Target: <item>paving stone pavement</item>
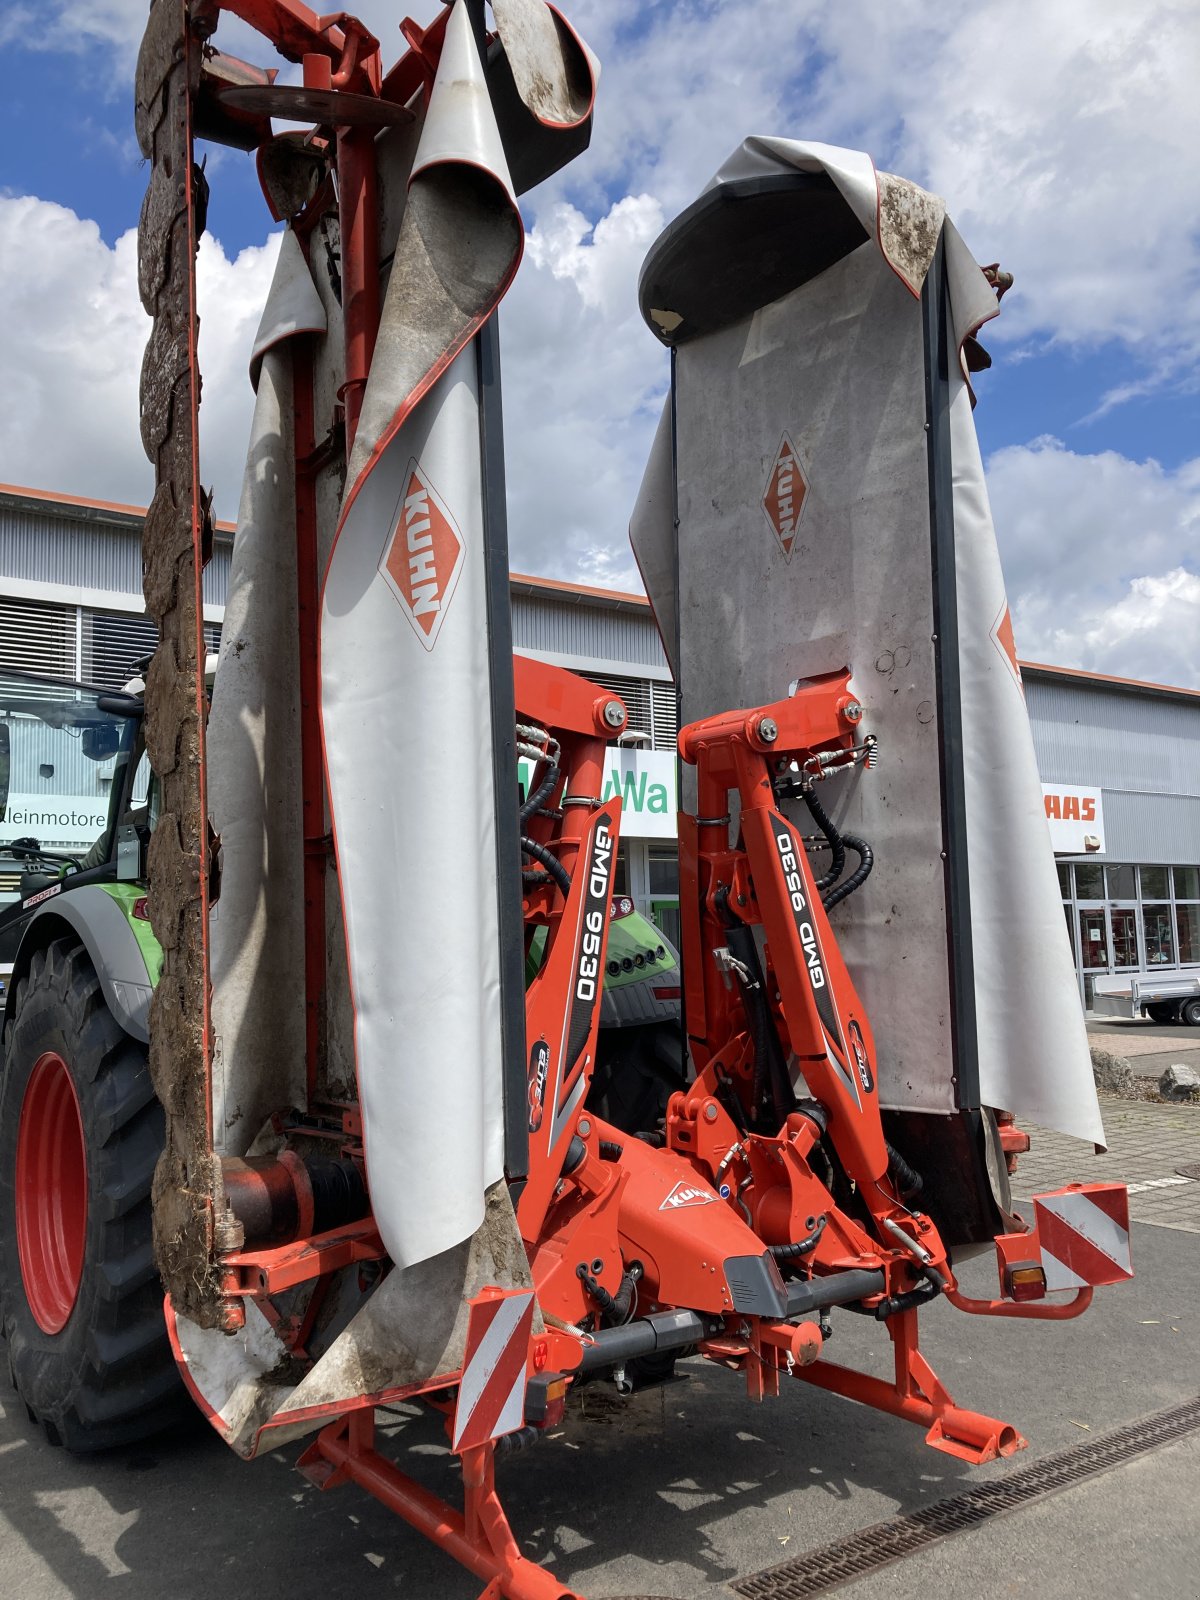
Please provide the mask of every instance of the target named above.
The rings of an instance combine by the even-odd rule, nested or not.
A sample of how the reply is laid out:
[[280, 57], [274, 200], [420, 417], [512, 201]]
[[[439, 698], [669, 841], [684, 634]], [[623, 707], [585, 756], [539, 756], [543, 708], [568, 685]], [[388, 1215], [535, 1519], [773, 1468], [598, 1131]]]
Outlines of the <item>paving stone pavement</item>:
[[1135, 1221], [1200, 1234], [1200, 1182], [1177, 1176], [1177, 1166], [1200, 1163], [1200, 1106], [1138, 1102], [1100, 1095], [1100, 1106], [1110, 1147], [1102, 1154], [1094, 1156], [1082, 1142], [1047, 1129], [1030, 1127], [1031, 1150], [1019, 1158], [1012, 1185], [1015, 1198], [1023, 1200], [1071, 1182], [1122, 1181], [1130, 1186], [1130, 1217]]
[[1193, 1044], [1190, 1036], [1176, 1044], [1158, 1034], [1136, 1032], [1131, 1028], [1121, 1031], [1101, 1032], [1089, 1027], [1087, 1040], [1090, 1046], [1105, 1050], [1128, 1059], [1137, 1075], [1157, 1077], [1173, 1061], [1195, 1066], [1200, 1065], [1200, 1043]]

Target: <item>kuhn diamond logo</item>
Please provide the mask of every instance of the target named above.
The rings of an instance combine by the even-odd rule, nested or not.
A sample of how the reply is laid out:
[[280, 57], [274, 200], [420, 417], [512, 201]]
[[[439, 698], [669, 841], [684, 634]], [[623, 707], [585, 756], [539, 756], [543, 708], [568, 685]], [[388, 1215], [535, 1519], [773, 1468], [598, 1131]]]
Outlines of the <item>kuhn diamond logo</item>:
[[659, 1210], [676, 1209], [715, 1203], [717, 1197], [703, 1187], [681, 1181], [672, 1190], [660, 1205]]
[[790, 559], [794, 541], [807, 497], [808, 485], [797, 452], [785, 433], [772, 467], [762, 502], [765, 514], [786, 558]]
[[402, 606], [423, 646], [431, 651], [436, 641], [457, 583], [464, 556], [464, 544], [451, 515], [415, 459], [409, 463], [393, 529], [379, 564], [379, 571]]

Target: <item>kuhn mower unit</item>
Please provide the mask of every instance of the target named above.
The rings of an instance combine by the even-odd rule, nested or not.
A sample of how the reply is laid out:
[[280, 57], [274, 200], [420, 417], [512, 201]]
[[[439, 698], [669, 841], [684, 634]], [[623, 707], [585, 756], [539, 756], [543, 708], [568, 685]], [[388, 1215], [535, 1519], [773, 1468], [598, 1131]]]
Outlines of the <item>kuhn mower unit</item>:
[[[321, 1487], [359, 1483], [506, 1597], [567, 1597], [565, 1586], [521, 1553], [496, 1493], [496, 1444], [526, 1445], [559, 1421], [573, 1385], [655, 1383], [686, 1353], [738, 1372], [755, 1400], [792, 1376], [921, 1424], [931, 1445], [977, 1463], [1021, 1447], [1014, 1426], [955, 1403], [919, 1351], [918, 1308], [939, 1296], [973, 1314], [1069, 1319], [1130, 1270], [1124, 1190], [1099, 1184], [1039, 1197], [1032, 1228], [1013, 1212], [1007, 1182], [1021, 1115], [1101, 1141], [974, 436], [966, 374], [1002, 277], [977, 267], [935, 198], [844, 150], [750, 139], [650, 252], [641, 286], [647, 324], [672, 350], [672, 389], [634, 519], [633, 540], [681, 692], [680, 975], [667, 946], [647, 946], [664, 999], [619, 998], [609, 952], [622, 803], [602, 798], [606, 747], [627, 728], [620, 698], [551, 664], [512, 657], [496, 309], [521, 260], [519, 196], [587, 147], [597, 72], [586, 45], [539, 0], [457, 0], [426, 29], [396, 18], [408, 48], [392, 66], [362, 23], [285, 0], [154, 0], [137, 72], [137, 137], [152, 167], [139, 236], [139, 288], [153, 323], [142, 378], [142, 434], [158, 484], [145, 526], [145, 594], [162, 639], [140, 695], [101, 697], [87, 715], [124, 753], [111, 827], [78, 887], [46, 861], [20, 908], [0, 1113], [0, 1290], [13, 1371], [32, 1410], [75, 1449], [122, 1441], [164, 1424], [178, 1400], [165, 1340], [194, 1402], [242, 1456], [311, 1434], [300, 1468]], [[213, 530], [199, 469], [194, 259], [208, 201], [196, 138], [253, 150], [268, 208], [284, 226], [274, 283], [249, 362], [256, 398], [220, 658], [207, 684], [200, 584]], [[420, 1395], [441, 1412], [463, 1475], [464, 1509], [447, 1508], [375, 1447], [374, 1407]], [[828, 1362], [830, 1313], [845, 1306], [885, 1322], [896, 1356], [890, 1381]], [[223, 12], [250, 22], [299, 73], [294, 83], [221, 53], [214, 41]], [[1001, 1285], [994, 1301], [963, 1296], [954, 1253], [995, 1244]], [[94, 1357], [136, 1330], [147, 1356], [140, 1372]], [[606, 1056], [604, 1005], [637, 1043]], [[148, 798], [132, 784], [142, 738], [155, 774]], [[129, 1222], [117, 1226], [111, 1184], [127, 1178]], [[1036, 1001], [1006, 1003], [1036, 966]]]

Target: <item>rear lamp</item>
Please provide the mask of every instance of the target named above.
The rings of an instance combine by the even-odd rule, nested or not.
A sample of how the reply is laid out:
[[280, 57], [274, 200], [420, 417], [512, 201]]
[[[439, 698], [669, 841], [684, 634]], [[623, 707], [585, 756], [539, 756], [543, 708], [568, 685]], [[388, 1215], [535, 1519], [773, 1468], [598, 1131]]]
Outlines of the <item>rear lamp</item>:
[[633, 914], [635, 909], [634, 903], [629, 896], [617, 896], [610, 901], [610, 915], [614, 920], [623, 918]]
[[150, 917], [148, 898], [143, 896], [136, 899], [133, 904], [131, 911], [131, 915], [138, 920], [149, 921]]
[[645, 963], [645, 955], [640, 951], [633, 957], [635, 967], [640, 968], [644, 967]]
[[681, 997], [681, 986], [653, 986], [652, 991], [654, 998], [661, 1002], [679, 1001]]
[[1040, 1264], [1030, 1263], [1020, 1263], [1005, 1270], [1005, 1291], [1007, 1296], [1015, 1301], [1030, 1301], [1044, 1298], [1046, 1293], [1046, 1283], [1045, 1272]]

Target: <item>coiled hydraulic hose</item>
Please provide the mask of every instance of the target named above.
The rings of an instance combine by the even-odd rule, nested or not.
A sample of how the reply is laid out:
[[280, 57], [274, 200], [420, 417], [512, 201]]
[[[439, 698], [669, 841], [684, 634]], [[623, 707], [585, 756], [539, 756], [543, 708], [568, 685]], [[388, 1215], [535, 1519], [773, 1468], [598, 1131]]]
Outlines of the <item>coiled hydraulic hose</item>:
[[801, 1240], [782, 1245], [768, 1245], [768, 1253], [779, 1263], [790, 1261], [806, 1254], [815, 1248], [825, 1229], [828, 1219], [827, 1215], [822, 1215], [817, 1221], [811, 1232]]
[[523, 835], [520, 841], [523, 854], [540, 863], [551, 875], [564, 896], [568, 897], [571, 887], [571, 878], [567, 871], [549, 849]]
[[845, 863], [845, 851], [842, 839], [820, 802], [813, 784], [809, 783], [802, 790], [802, 796], [813, 819], [829, 844], [832, 856], [829, 868], [816, 882], [815, 887], [822, 896], [840, 879]]
[[824, 907], [827, 911], [855, 892], [868, 878], [873, 867], [873, 850], [866, 841], [856, 836], [847, 834], [841, 836], [844, 844], [855, 851], [860, 857], [859, 864], [852, 875], [821, 899]]
[[[830, 867], [816, 882], [816, 887], [821, 896], [823, 907], [828, 910], [852, 894], [865, 882], [873, 867], [873, 850], [865, 840], [850, 834], [841, 834], [826, 812], [811, 782], [805, 782], [800, 792], [813, 819], [829, 844], [832, 855]], [[845, 882], [836, 884], [844, 868], [846, 847], [853, 849], [859, 855], [859, 865]]]
[[890, 1142], [884, 1141], [888, 1157], [888, 1174], [900, 1195], [906, 1200], [917, 1193], [923, 1188], [923, 1178], [905, 1159]]

